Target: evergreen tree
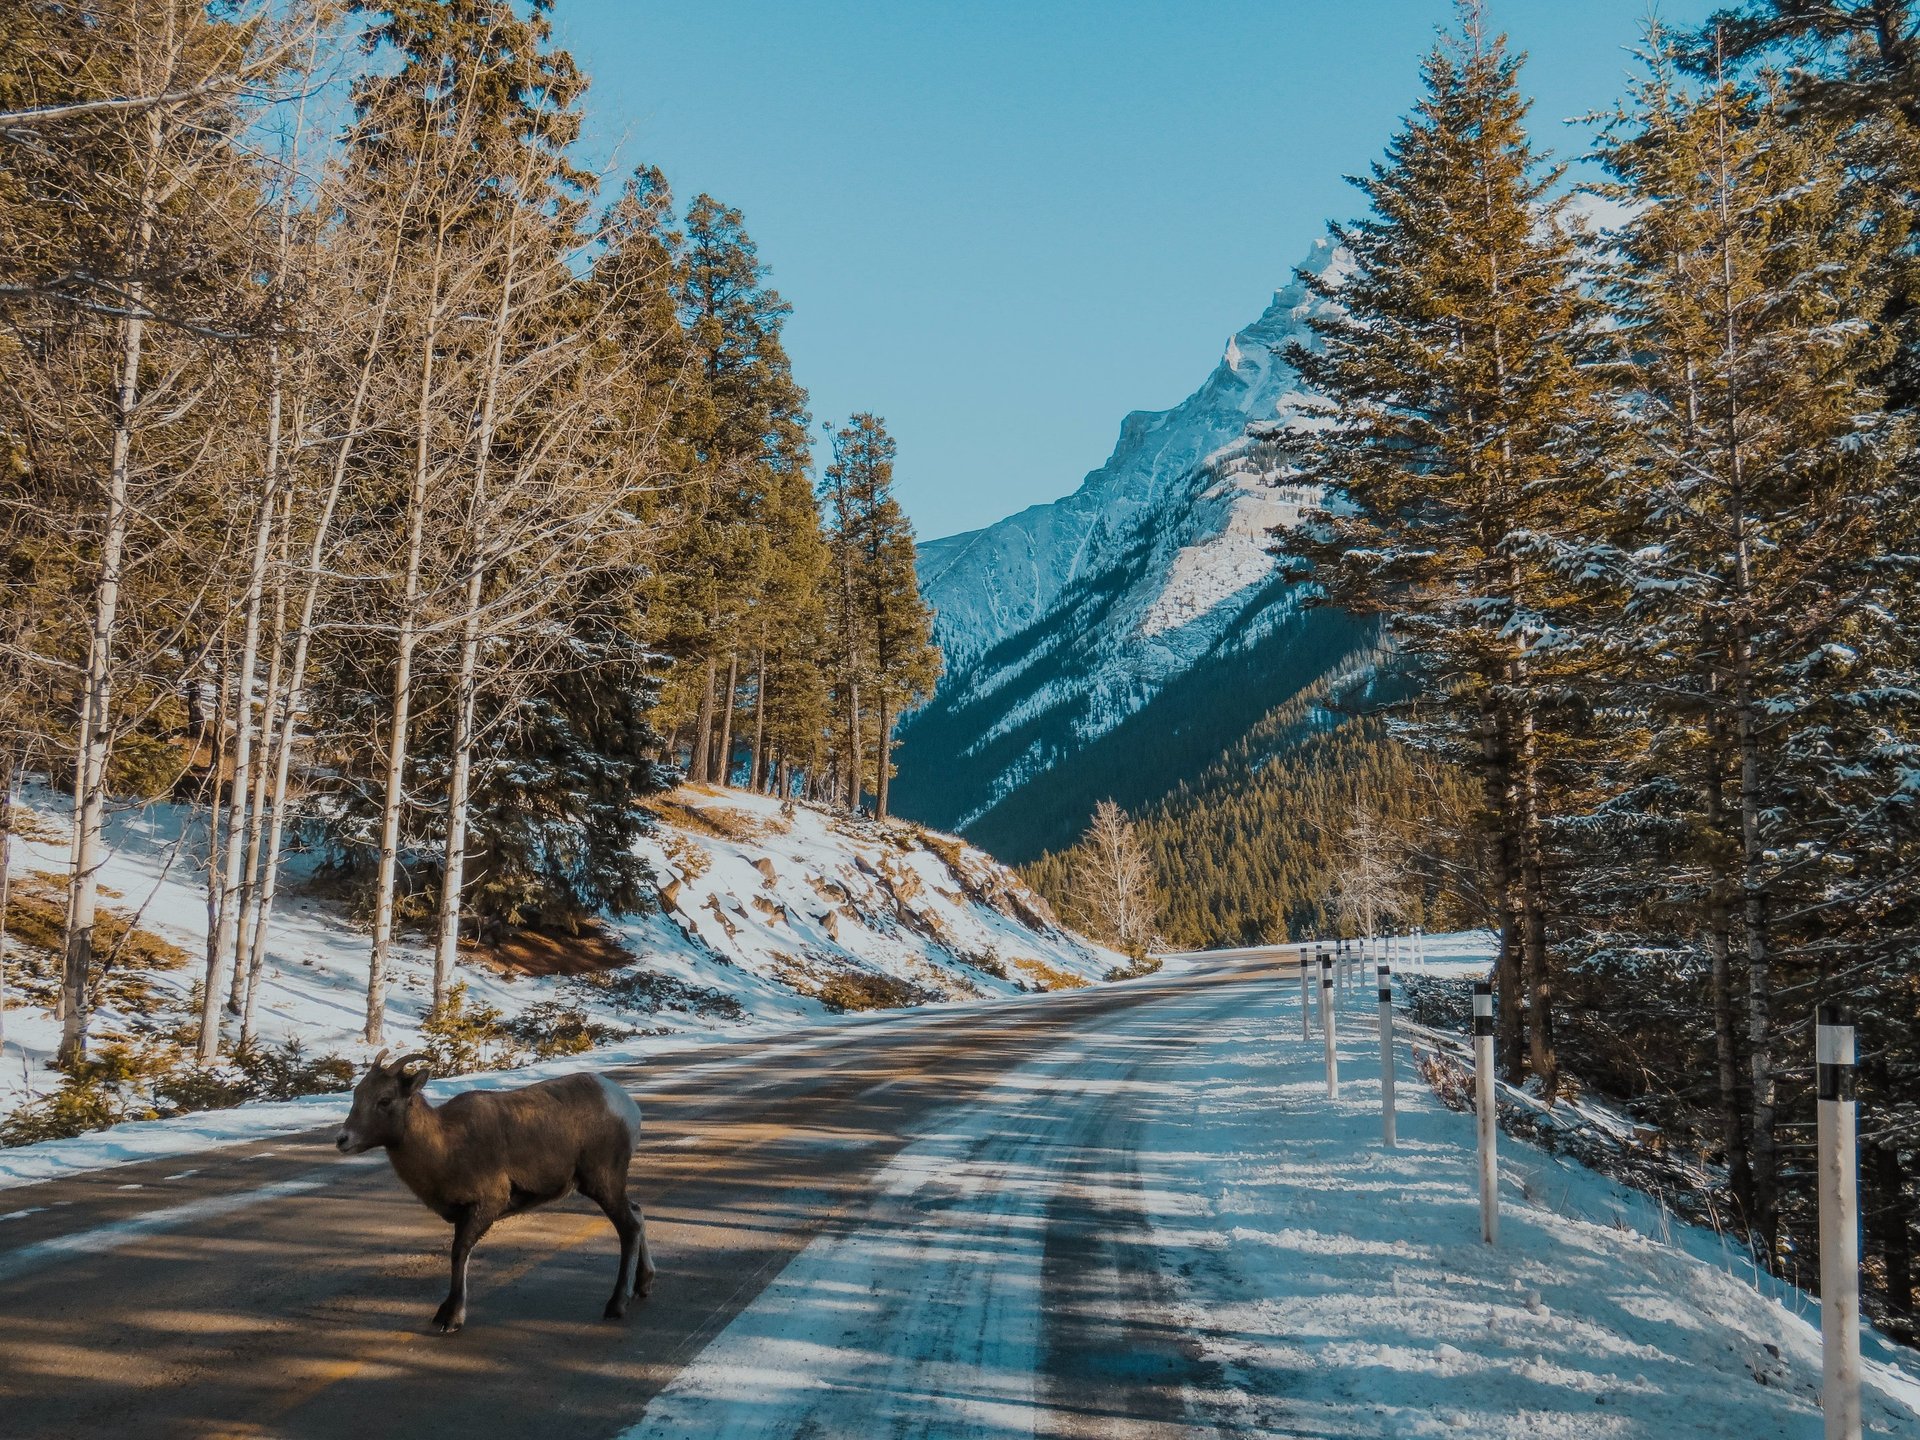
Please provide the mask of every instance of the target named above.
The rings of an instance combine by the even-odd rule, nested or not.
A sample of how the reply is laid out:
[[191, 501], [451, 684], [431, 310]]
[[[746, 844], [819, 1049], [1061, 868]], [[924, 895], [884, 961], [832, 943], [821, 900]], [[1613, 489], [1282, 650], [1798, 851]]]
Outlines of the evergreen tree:
[[1517, 87], [1521, 59], [1485, 31], [1479, 8], [1465, 5], [1461, 33], [1440, 43], [1423, 64], [1424, 95], [1372, 174], [1357, 182], [1373, 208], [1371, 218], [1332, 231], [1352, 262], [1302, 280], [1333, 306], [1313, 323], [1318, 345], [1296, 347], [1290, 358], [1325, 405], [1328, 426], [1304, 431], [1297, 449], [1302, 470], [1340, 496], [1315, 533], [1299, 540], [1332, 598], [1352, 607], [1387, 612], [1392, 635], [1420, 674], [1428, 704], [1406, 723], [1424, 745], [1478, 768], [1484, 787], [1483, 826], [1501, 920], [1499, 1038], [1505, 1070], [1516, 1079], [1529, 1063], [1549, 1093], [1555, 1080], [1546, 842], [1557, 756], [1547, 706], [1559, 664], [1556, 612], [1565, 596], [1536, 552], [1535, 536], [1554, 531], [1580, 503], [1572, 438], [1594, 395], [1581, 363], [1589, 341], [1579, 253], [1557, 188], [1561, 172], [1542, 163], [1524, 130], [1528, 104]]
[[[1905, 231], [1871, 167], [1850, 164], [1848, 130], [1829, 121], [1789, 124], [1777, 91], [1721, 80], [1692, 95], [1659, 60], [1604, 150], [1635, 216], [1621, 231], [1607, 286], [1618, 326], [1621, 472], [1607, 512], [1616, 530], [1579, 554], [1583, 571], [1612, 578], [1610, 650], [1632, 663], [1613, 705], [1651, 717], [1651, 732], [1629, 757], [1643, 809], [1685, 819], [1667, 876], [1672, 899], [1695, 904], [1711, 966], [1724, 1146], [1752, 1220], [1770, 1252], [1779, 1236], [1778, 1118], [1783, 1036], [1799, 1017], [1773, 1014], [1784, 984], [1862, 970], [1877, 933], [1912, 891], [1886, 868], [1909, 850], [1911, 816], [1901, 794], [1914, 736], [1899, 695], [1915, 693], [1910, 600], [1915, 587], [1911, 421], [1885, 407], [1881, 384], [1896, 338], [1881, 318]], [[1744, 971], [1745, 1036], [1733, 1034], [1735, 973]], [[1731, 1072], [1744, 1041], [1745, 1080]]]
[[879, 417], [859, 412], [834, 436], [834, 457], [824, 478], [831, 571], [829, 613], [844, 752], [847, 804], [858, 809], [869, 771], [863, 726], [863, 702], [876, 717], [871, 766], [876, 815], [886, 816], [895, 727], [900, 711], [928, 695], [939, 674], [939, 654], [931, 640], [931, 612], [919, 596], [912, 529], [891, 490], [896, 446]]
[[765, 271], [739, 211], [701, 194], [689, 205], [679, 277], [680, 316], [701, 375], [700, 399], [689, 424], [699, 469], [683, 495], [672, 551], [663, 566], [674, 578], [665, 596], [664, 645], [678, 662], [671, 686], [692, 721], [691, 778], [723, 784], [731, 774], [730, 739], [741, 648], [752, 641], [746, 618], [766, 583], [771, 557], [766, 515], [781, 475], [803, 473], [807, 464], [805, 393], [794, 383], [779, 333], [790, 308], [765, 282]]

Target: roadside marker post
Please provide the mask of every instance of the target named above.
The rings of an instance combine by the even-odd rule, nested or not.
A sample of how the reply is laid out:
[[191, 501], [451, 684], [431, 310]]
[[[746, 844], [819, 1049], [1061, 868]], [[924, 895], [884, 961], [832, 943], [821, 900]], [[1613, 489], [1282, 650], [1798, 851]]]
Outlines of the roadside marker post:
[[1855, 1033], [1850, 1010], [1838, 1004], [1822, 1004], [1816, 1013], [1818, 1187], [1819, 1191], [1819, 1254], [1823, 1377], [1821, 1395], [1825, 1440], [1859, 1440], [1862, 1435], [1857, 1177], [1857, 1106], [1855, 1096]]
[[1475, 1060], [1475, 1095], [1477, 1120], [1482, 1242], [1491, 1245], [1497, 1243], [1498, 1231], [1497, 1168], [1496, 1136], [1497, 1132], [1493, 1058], [1493, 1003], [1490, 982], [1475, 981], [1473, 993], [1473, 1033]]
[[1322, 1025], [1327, 1078], [1328, 1098], [1338, 1098], [1338, 1075], [1334, 1013], [1332, 1007], [1332, 960], [1323, 951], [1320, 957], [1321, 980]]
[[1393, 1042], [1394, 1023], [1391, 984], [1391, 965], [1382, 962], [1377, 968], [1383, 1116], [1383, 1143], [1389, 1149], [1397, 1145], [1396, 1132], [1395, 1081]]
[[1308, 954], [1304, 942], [1300, 950], [1299, 963], [1303, 1041], [1310, 1041], [1312, 1037], [1312, 1012], [1311, 989]]

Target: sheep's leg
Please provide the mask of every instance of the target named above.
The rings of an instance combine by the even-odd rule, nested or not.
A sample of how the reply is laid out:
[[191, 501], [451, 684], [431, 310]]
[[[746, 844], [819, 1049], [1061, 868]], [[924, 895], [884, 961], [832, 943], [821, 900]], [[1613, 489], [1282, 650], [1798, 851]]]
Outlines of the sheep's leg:
[[656, 1273], [656, 1268], [652, 1259], [646, 1235], [644, 1212], [637, 1202], [628, 1201], [630, 1208], [638, 1228], [638, 1270], [634, 1278], [633, 1294], [644, 1299], [651, 1290]]
[[451, 1255], [451, 1285], [449, 1294], [434, 1317], [434, 1324], [442, 1333], [454, 1333], [463, 1328], [466, 1312], [468, 1263], [473, 1249], [494, 1222], [495, 1217], [476, 1206], [467, 1206], [456, 1219]]
[[629, 1297], [634, 1291], [636, 1276], [635, 1267], [644, 1255], [644, 1228], [626, 1197], [623, 1184], [595, 1184], [590, 1188], [583, 1184], [580, 1189], [599, 1204], [619, 1235], [621, 1246], [620, 1258], [614, 1291], [605, 1308], [604, 1317], [610, 1319], [622, 1318], [627, 1311]]

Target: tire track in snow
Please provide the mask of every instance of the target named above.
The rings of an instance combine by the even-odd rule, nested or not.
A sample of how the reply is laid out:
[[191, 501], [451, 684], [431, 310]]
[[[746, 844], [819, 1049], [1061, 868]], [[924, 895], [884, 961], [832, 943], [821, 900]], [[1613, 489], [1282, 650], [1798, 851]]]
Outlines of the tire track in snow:
[[[1142, 1128], [1131, 1112], [1137, 1074], [1164, 1061], [1166, 1040], [1245, 1000], [1243, 991], [1155, 1016], [1156, 1032], [1143, 1035], [1134, 1011], [1015, 1072], [951, 1119], [956, 1123], [900, 1152], [873, 1180], [873, 1200], [851, 1219], [815, 1241], [656, 1398], [626, 1440], [670, 1440], [720, 1434], [744, 1440], [855, 1435], [970, 1440], [1089, 1435], [1141, 1437], [1184, 1432], [1185, 1388], [1214, 1373], [1137, 1309], [1157, 1309], [1166, 1293], [1138, 1199], [1113, 1201], [1108, 1150], [1125, 1157], [1119, 1188], [1138, 1193], [1134, 1153]], [[1153, 1357], [1129, 1376], [1095, 1361], [1106, 1353]], [[1093, 1294], [1070, 1294], [1069, 1273], [1091, 1267], [1101, 1277]], [[1115, 1414], [1141, 1417], [1142, 1427], [1116, 1427]], [[1096, 1391], [1104, 1414], [1088, 1414]]]

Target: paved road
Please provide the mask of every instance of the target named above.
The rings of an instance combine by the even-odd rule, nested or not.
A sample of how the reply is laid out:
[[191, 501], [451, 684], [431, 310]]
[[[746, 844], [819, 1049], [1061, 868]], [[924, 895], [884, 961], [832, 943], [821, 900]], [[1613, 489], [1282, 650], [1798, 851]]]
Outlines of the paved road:
[[[488, 1437], [621, 1435], [646, 1417], [648, 1435], [735, 1433], [742, 1423], [689, 1378], [714, 1372], [712, 1356], [753, 1340], [717, 1339], [814, 1242], [863, 1225], [902, 1188], [897, 1159], [985, 1112], [975, 1103], [1013, 1074], [1061, 1074], [1034, 1087], [1007, 1133], [975, 1134], [969, 1150], [1064, 1177], [1111, 1166], [1128, 1145], [1125, 1105], [1091, 1075], [1137, 1074], [1204, 1019], [1273, 994], [1292, 952], [1252, 951], [1216, 956], [1179, 975], [950, 1013], [929, 1012], [611, 1070], [641, 1100], [648, 1122], [633, 1173], [661, 1274], [651, 1299], [620, 1323], [598, 1320], [617, 1250], [605, 1218], [578, 1199], [498, 1226], [476, 1254], [467, 1331], [441, 1338], [426, 1324], [444, 1291], [448, 1228], [405, 1193], [380, 1156], [347, 1161], [332, 1154], [333, 1128], [0, 1192], [0, 1432], [10, 1437], [106, 1436]], [[1190, 1359], [1181, 1338], [1152, 1326], [1154, 1274], [1131, 1261], [1128, 1223], [1100, 1184], [1047, 1186], [1034, 1216], [1001, 1215], [1001, 1238], [1029, 1220], [1043, 1231], [1038, 1374], [1025, 1378], [1042, 1434], [1133, 1436], [1183, 1433], [1177, 1401]], [[979, 1313], [963, 1293], [994, 1260], [930, 1247], [911, 1258], [927, 1285], [899, 1322], [924, 1327]], [[844, 1433], [942, 1433], [922, 1418]], [[922, 1362], [897, 1390], [927, 1383]]]

